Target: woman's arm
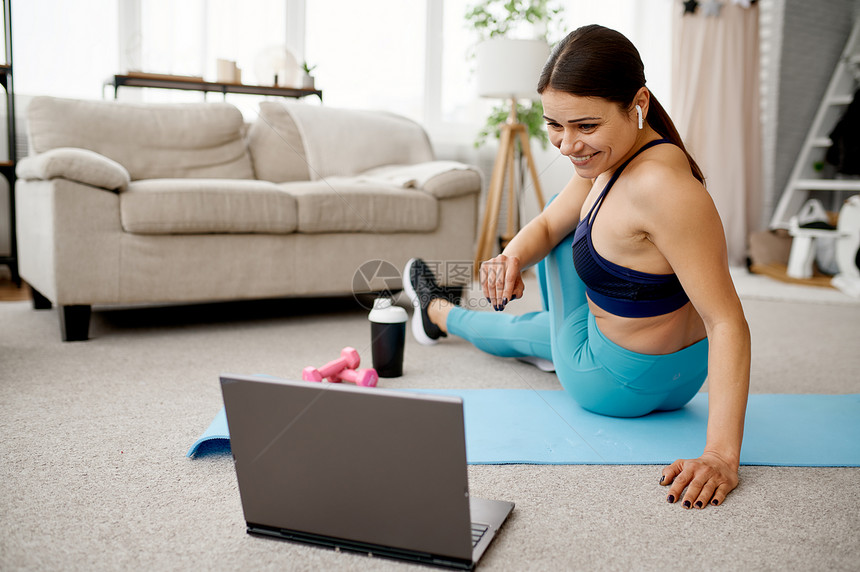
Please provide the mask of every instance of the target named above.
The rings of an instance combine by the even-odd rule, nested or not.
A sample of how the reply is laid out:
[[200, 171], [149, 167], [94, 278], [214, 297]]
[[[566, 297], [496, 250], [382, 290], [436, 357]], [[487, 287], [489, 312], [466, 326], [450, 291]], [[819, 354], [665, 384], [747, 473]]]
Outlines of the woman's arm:
[[702, 508], [708, 504], [720, 504], [729, 492], [736, 487], [750, 375], [750, 335], [741, 304], [729, 273], [724, 232], [719, 216], [709, 194], [697, 181], [682, 171], [660, 168], [650, 172], [644, 186], [643, 203], [645, 228], [650, 239], [669, 262], [704, 323], [709, 341], [708, 371], [709, 411], [705, 451], [699, 459], [677, 461], [663, 471], [662, 484], [671, 486], [666, 500], [676, 502], [686, 487], [683, 501], [685, 508]]
[[494, 307], [501, 309], [511, 300], [522, 297], [524, 286], [521, 276], [522, 271], [543, 259], [551, 250], [557, 244], [575, 228], [578, 222], [583, 203], [592, 185], [592, 180], [582, 178], [575, 174], [565, 187], [546, 208], [517, 233], [501, 254], [482, 263], [480, 277], [484, 293], [487, 298]]

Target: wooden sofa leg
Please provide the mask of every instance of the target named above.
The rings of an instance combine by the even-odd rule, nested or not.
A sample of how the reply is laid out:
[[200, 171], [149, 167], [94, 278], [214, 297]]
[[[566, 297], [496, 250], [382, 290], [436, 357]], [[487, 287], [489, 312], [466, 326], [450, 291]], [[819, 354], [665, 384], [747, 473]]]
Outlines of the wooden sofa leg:
[[59, 311], [60, 328], [63, 341], [86, 341], [88, 338], [88, 333], [91, 314], [91, 305], [68, 305], [70, 306], [60, 306]]
[[43, 310], [52, 308], [52, 302], [43, 295], [38, 291], [31, 286], [30, 289], [31, 290], [33, 309], [36, 310]]

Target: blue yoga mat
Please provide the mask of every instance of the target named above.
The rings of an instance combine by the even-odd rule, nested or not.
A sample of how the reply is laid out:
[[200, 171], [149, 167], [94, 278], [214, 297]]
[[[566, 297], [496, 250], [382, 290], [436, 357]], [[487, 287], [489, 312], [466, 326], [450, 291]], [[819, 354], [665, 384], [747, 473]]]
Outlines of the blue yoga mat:
[[[422, 390], [418, 392], [458, 396], [463, 399], [467, 442], [467, 459], [470, 464], [668, 464], [679, 458], [697, 458], [704, 449], [707, 417], [707, 394], [700, 393], [685, 407], [677, 411], [653, 413], [644, 417], [628, 419], [606, 417], [584, 411], [562, 391], [490, 390]], [[741, 464], [780, 466], [860, 466], [860, 394], [840, 395], [794, 394], [757, 394], [749, 396]], [[190, 448], [187, 455], [229, 451], [229, 434], [223, 408], [204, 433]]]

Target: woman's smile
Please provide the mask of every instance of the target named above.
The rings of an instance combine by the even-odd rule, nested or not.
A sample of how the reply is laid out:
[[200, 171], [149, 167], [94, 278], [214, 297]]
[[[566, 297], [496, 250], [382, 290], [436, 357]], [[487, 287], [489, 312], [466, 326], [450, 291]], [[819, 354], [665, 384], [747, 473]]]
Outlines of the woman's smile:
[[579, 166], [583, 166], [589, 162], [593, 157], [600, 152], [595, 152], [587, 155], [571, 155], [570, 158], [574, 165]]

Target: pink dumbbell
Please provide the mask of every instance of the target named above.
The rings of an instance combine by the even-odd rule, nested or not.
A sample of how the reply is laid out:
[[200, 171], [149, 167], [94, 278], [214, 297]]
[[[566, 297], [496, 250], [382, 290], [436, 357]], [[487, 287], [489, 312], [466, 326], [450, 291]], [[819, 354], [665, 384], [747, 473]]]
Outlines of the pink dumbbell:
[[326, 364], [318, 369], [310, 366], [304, 368], [302, 374], [302, 379], [308, 381], [314, 381], [319, 382], [336, 374], [346, 369], [356, 369], [360, 363], [360, 358], [357, 350], [351, 347], [344, 347], [341, 352], [341, 357]]
[[372, 368], [357, 370], [345, 369], [337, 373], [329, 379], [333, 382], [347, 381], [355, 384], [359, 386], [370, 387], [376, 387], [379, 378], [376, 370]]

